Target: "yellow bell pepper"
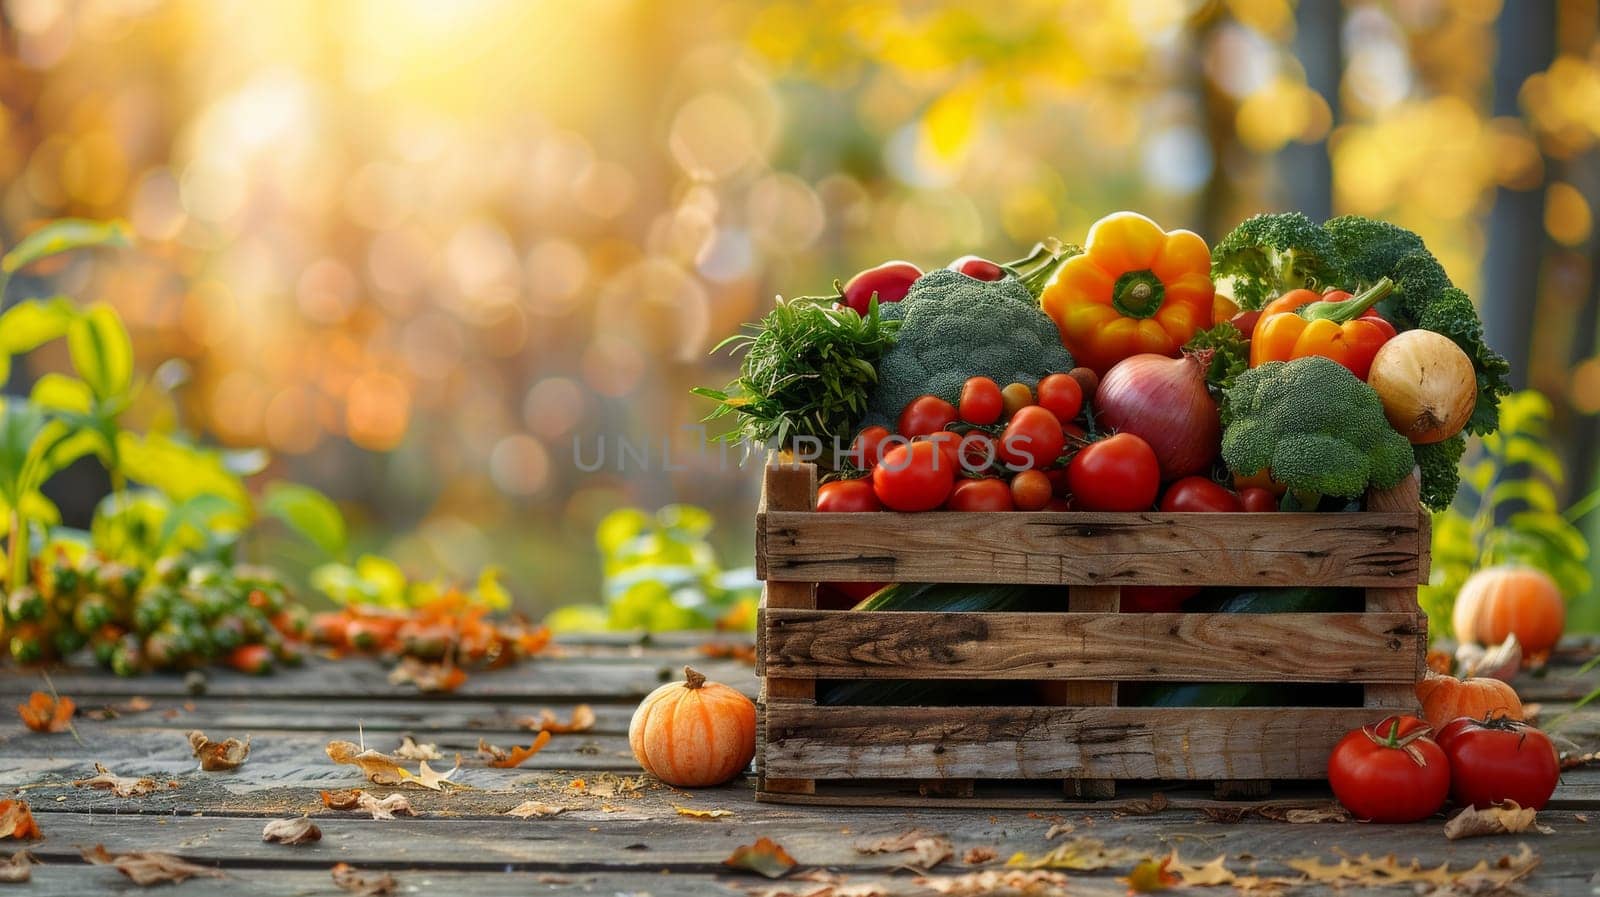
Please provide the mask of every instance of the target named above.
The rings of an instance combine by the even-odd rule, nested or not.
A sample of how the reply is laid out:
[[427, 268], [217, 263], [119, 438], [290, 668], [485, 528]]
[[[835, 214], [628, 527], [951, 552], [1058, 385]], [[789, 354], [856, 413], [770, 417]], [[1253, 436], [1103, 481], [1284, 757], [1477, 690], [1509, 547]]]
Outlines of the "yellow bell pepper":
[[1155, 353], [1175, 357], [1196, 331], [1212, 326], [1214, 287], [1210, 277], [1210, 251], [1201, 237], [1187, 230], [1163, 231], [1155, 222], [1140, 214], [1124, 211], [1105, 216], [1091, 227], [1084, 252], [1061, 264], [1041, 295], [1041, 307], [1055, 321], [1064, 345], [1079, 364], [1103, 374], [1118, 361], [1136, 354]]

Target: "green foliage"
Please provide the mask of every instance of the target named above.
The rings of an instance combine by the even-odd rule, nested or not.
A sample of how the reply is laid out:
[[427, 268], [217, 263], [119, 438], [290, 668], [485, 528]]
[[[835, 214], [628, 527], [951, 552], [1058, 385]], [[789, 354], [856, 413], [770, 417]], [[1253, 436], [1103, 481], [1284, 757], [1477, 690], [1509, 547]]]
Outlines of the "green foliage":
[[1465, 433], [1460, 433], [1441, 442], [1412, 446], [1420, 472], [1420, 499], [1422, 504], [1433, 511], [1441, 511], [1449, 508], [1456, 498], [1460, 480], [1459, 469], [1460, 460], [1466, 448], [1467, 442]]
[[722, 570], [708, 539], [714, 523], [708, 511], [688, 505], [668, 505], [652, 515], [635, 508], [618, 509], [607, 515], [597, 527], [596, 538], [604, 575], [603, 605], [569, 605], [552, 612], [544, 621], [555, 631], [633, 630], [662, 631], [710, 628], [714, 626], [752, 628], [760, 589], [750, 569]]
[[1244, 372], [1227, 394], [1227, 416], [1221, 454], [1231, 470], [1246, 477], [1267, 469], [1311, 508], [1319, 496], [1360, 497], [1370, 485], [1387, 489], [1410, 474], [1415, 461], [1410, 444], [1388, 424], [1376, 392], [1336, 362], [1316, 355], [1287, 362], [1271, 362]]
[[1587, 594], [1593, 585], [1588, 567], [1589, 545], [1576, 523], [1600, 503], [1600, 491], [1562, 511], [1556, 493], [1565, 481], [1565, 471], [1559, 457], [1548, 447], [1553, 410], [1548, 399], [1533, 390], [1510, 393], [1500, 405], [1500, 431], [1481, 438], [1478, 451], [1465, 467], [1462, 494], [1455, 505], [1433, 516], [1432, 567], [1429, 583], [1421, 588], [1418, 599], [1430, 619], [1430, 633], [1437, 639], [1451, 634], [1451, 610], [1462, 583], [1477, 569], [1504, 563], [1519, 563], [1542, 569], [1553, 577], [1567, 598]]
[[1228, 281], [1233, 297], [1242, 309], [1259, 309], [1277, 296], [1297, 288], [1317, 289], [1342, 284], [1345, 278], [1343, 263], [1328, 233], [1302, 212], [1258, 214], [1242, 222], [1213, 248], [1212, 277]]
[[1074, 365], [1055, 325], [1023, 283], [1011, 276], [987, 283], [943, 268], [919, 277], [903, 300], [883, 307], [884, 319], [901, 322], [897, 340], [878, 365], [878, 382], [870, 398], [865, 423], [892, 424], [906, 405], [923, 394], [934, 394], [955, 404], [968, 377], [986, 376], [1003, 386], [1015, 381], [1033, 385], [1048, 373], [1069, 371]]
[[129, 489], [107, 495], [97, 508], [91, 524], [89, 543], [104, 558], [141, 570], [151, 570], [164, 558], [184, 556], [199, 560], [228, 562], [241, 533], [241, 520], [236, 506], [220, 496], [204, 493], [177, 502], [165, 493], [151, 489]]
[[1207, 386], [1215, 398], [1222, 401], [1226, 392], [1249, 366], [1250, 342], [1233, 324], [1225, 322], [1196, 333], [1183, 347], [1185, 353], [1206, 353], [1208, 358], [1205, 375]]
[[262, 503], [263, 512], [284, 522], [289, 528], [315, 546], [327, 560], [342, 560], [348, 550], [346, 525], [343, 515], [335, 503], [320, 491], [305, 485], [280, 481], [267, 486]]

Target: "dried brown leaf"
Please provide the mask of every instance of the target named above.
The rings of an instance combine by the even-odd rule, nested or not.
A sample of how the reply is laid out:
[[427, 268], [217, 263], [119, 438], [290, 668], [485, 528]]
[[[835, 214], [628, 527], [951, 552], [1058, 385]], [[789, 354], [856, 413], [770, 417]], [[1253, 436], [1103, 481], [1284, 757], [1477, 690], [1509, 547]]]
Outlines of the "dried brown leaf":
[[596, 723], [596, 716], [591, 705], [581, 704], [574, 707], [569, 721], [564, 723], [560, 721], [554, 711], [548, 708], [542, 708], [536, 717], [523, 717], [517, 721], [519, 726], [535, 731], [561, 734], [582, 732], [593, 728]]
[[75, 711], [75, 704], [72, 699], [65, 697], [56, 697], [37, 690], [30, 694], [27, 703], [17, 706], [19, 716], [27, 728], [35, 732], [50, 733], [65, 731], [71, 727], [71, 719]]
[[723, 865], [733, 869], [751, 872], [772, 879], [782, 878], [794, 868], [796, 861], [779, 844], [764, 836], [759, 838], [752, 844], [738, 846], [730, 856], [723, 861]]
[[545, 817], [558, 815], [564, 812], [567, 808], [563, 806], [555, 805], [533, 800], [528, 800], [507, 811], [505, 815], [516, 816], [522, 818]]
[[29, 804], [24, 800], [0, 799], [0, 840], [12, 839], [17, 840], [36, 840], [44, 837], [31, 811]]
[[353, 809], [368, 812], [374, 820], [384, 820], [393, 819], [398, 816], [417, 816], [406, 797], [399, 793], [392, 793], [381, 800], [368, 793], [362, 793], [357, 797]]
[[1145, 858], [1145, 852], [1126, 848], [1108, 846], [1098, 839], [1087, 837], [1077, 837], [1060, 845], [1048, 852], [1037, 856], [1030, 856], [1022, 852], [1015, 853], [1006, 863], [1007, 867], [1020, 868], [1088, 871], [1125, 866]]
[[359, 746], [347, 741], [334, 741], [327, 744], [326, 751], [332, 761], [341, 764], [356, 765], [371, 783], [382, 785], [412, 784], [440, 792], [449, 787], [461, 787], [448, 779], [459, 767], [459, 763], [451, 770], [441, 773], [431, 769], [425, 760], [419, 763], [419, 772], [414, 774], [400, 764], [394, 757], [371, 750], [361, 750]]
[[263, 827], [262, 838], [263, 842], [297, 845], [319, 841], [322, 836], [321, 830], [306, 816], [295, 818], [271, 820]]
[[193, 877], [225, 878], [225, 874], [216, 868], [194, 864], [170, 854], [157, 852], [132, 852], [112, 855], [102, 844], [91, 848], [80, 848], [83, 858], [91, 864], [112, 866], [135, 883], [142, 886], [165, 883], [178, 883]]
[[33, 863], [32, 859], [26, 851], [17, 851], [11, 855], [8, 861], [0, 862], [0, 883], [25, 883], [31, 880], [31, 867]]
[[395, 893], [398, 886], [394, 877], [386, 872], [371, 874], [366, 874], [345, 863], [337, 863], [330, 871], [333, 881], [337, 887], [358, 897], [386, 897]]
[[1168, 808], [1170, 801], [1162, 792], [1155, 792], [1148, 799], [1130, 800], [1123, 803], [1114, 811], [1117, 816], [1139, 816], [1152, 815], [1163, 811]]
[[699, 809], [678, 805], [673, 805], [678, 815], [694, 818], [713, 819], [735, 816], [733, 812], [725, 809]]
[[440, 760], [444, 759], [434, 743], [420, 744], [410, 735], [405, 735], [400, 746], [393, 752], [393, 756], [399, 759], [418, 761], [427, 760]]
[[1363, 854], [1358, 857], [1342, 856], [1337, 863], [1324, 863], [1319, 857], [1288, 859], [1285, 864], [1302, 873], [1308, 880], [1337, 886], [1351, 884], [1366, 885], [1419, 884], [1442, 888], [1469, 883], [1474, 887], [1484, 884], [1504, 887], [1530, 874], [1539, 865], [1539, 857], [1525, 844], [1520, 844], [1517, 856], [1503, 856], [1493, 863], [1483, 860], [1471, 868], [1459, 871], [1451, 870], [1448, 863], [1435, 867], [1426, 867], [1416, 858], [1402, 865], [1393, 854], [1378, 858]]
[[1504, 834], [1520, 833], [1532, 830], [1544, 834], [1552, 834], [1553, 830], [1536, 822], [1536, 811], [1531, 808], [1522, 808], [1514, 801], [1506, 801], [1504, 805], [1496, 805], [1482, 810], [1469, 806], [1445, 823], [1444, 832], [1449, 840]]
[[1181, 880], [1183, 884], [1190, 886], [1216, 886], [1232, 884], [1237, 880], [1235, 874], [1226, 867], [1226, 855], [1220, 855], [1208, 862], [1198, 865], [1185, 863], [1174, 850], [1169, 859], [1168, 870]]
[[1126, 876], [1116, 879], [1127, 885], [1129, 894], [1154, 892], [1168, 889], [1183, 882], [1181, 877], [1170, 868], [1174, 858], [1170, 855], [1159, 860], [1148, 858], [1140, 860]]
[[103, 764], [95, 763], [97, 775], [88, 779], [76, 780], [71, 783], [76, 787], [86, 787], [110, 791], [118, 797], [136, 797], [153, 793], [161, 787], [155, 780], [145, 777], [125, 777], [113, 775]]
[[1045, 835], [1045, 841], [1054, 840], [1056, 837], [1074, 832], [1076, 827], [1072, 822], [1060, 822], [1052, 825], [1047, 831]]
[[756, 661], [756, 652], [754, 644], [732, 643], [708, 643], [700, 645], [698, 651], [704, 656], [715, 659], [728, 659], [753, 665]]
[[983, 870], [955, 876], [926, 876], [915, 879], [916, 884], [945, 897], [989, 897], [993, 895], [1015, 895], [1019, 897], [1063, 897], [1068, 894], [1068, 877], [1063, 873], [1041, 870]]
[[195, 730], [188, 733], [187, 737], [195, 757], [200, 760], [200, 768], [205, 771], [225, 771], [235, 769], [244, 763], [250, 752], [249, 736], [242, 742], [235, 738], [229, 738], [221, 742], [212, 741], [201, 731]]
[[974, 846], [963, 853], [963, 863], [967, 865], [982, 865], [994, 861], [998, 855], [995, 848], [987, 846]]
[[347, 790], [321, 791], [321, 795], [324, 806], [336, 810], [345, 810], [354, 809], [363, 793], [361, 789], [349, 789]]
[[526, 747], [513, 747], [508, 750], [488, 743], [480, 737], [478, 748], [478, 755], [487, 761], [488, 766], [496, 768], [515, 768], [544, 749], [551, 739], [550, 731], [540, 731], [531, 744]]
[[1567, 753], [1562, 755], [1560, 761], [1560, 769], [1565, 770], [1570, 770], [1600, 763], [1600, 751], [1581, 753]]
[[434, 693], [445, 693], [452, 692], [459, 688], [468, 678], [465, 671], [449, 663], [429, 663], [407, 655], [389, 673], [388, 680], [391, 685], [414, 684], [421, 692]]

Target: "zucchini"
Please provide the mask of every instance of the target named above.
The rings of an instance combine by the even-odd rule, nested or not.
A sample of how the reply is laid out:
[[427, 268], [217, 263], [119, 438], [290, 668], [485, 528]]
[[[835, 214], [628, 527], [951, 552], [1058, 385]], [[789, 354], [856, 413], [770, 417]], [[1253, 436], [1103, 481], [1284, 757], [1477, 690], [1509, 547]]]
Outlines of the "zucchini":
[[1220, 589], [1207, 591], [1185, 603], [1183, 610], [1193, 612], [1238, 613], [1293, 613], [1359, 611], [1363, 609], [1363, 597], [1360, 589], [1317, 587], [1286, 587], [1239, 590]]
[[1159, 707], [1255, 707], [1278, 706], [1360, 706], [1363, 689], [1358, 685], [1336, 684], [1226, 683], [1183, 683], [1179, 684], [1124, 685], [1121, 703], [1126, 706]]
[[[886, 586], [857, 604], [852, 612], [889, 611], [956, 612], [1012, 612], [1048, 610], [1062, 607], [1062, 590], [1045, 587], [1010, 585], [904, 583]], [[1015, 703], [1011, 696], [1028, 683], [961, 680], [875, 680], [822, 680], [817, 683], [817, 700], [820, 705], [923, 706]]]

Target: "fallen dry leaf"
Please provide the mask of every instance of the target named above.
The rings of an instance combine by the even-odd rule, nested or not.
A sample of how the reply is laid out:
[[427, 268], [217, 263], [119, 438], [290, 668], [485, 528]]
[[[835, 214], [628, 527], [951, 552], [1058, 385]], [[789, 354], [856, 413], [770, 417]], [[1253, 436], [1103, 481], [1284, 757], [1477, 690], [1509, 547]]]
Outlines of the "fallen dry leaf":
[[31, 867], [33, 863], [32, 859], [26, 851], [17, 851], [11, 855], [8, 861], [0, 862], [0, 883], [25, 883], [31, 880]]
[[426, 761], [419, 761], [419, 771], [412, 781], [424, 788], [437, 791], [444, 791], [448, 788], [454, 788], [461, 789], [470, 787], [449, 780], [451, 776], [459, 770], [459, 756], [456, 765], [449, 770], [441, 772], [432, 769]]
[[406, 655], [388, 675], [388, 682], [392, 685], [414, 684], [421, 692], [436, 693], [446, 693], [454, 691], [464, 684], [468, 677], [465, 671], [451, 664], [445, 663], [429, 663]]
[[362, 750], [356, 744], [346, 741], [333, 741], [327, 745], [326, 752], [333, 761], [340, 764], [356, 765], [371, 783], [382, 785], [414, 784], [431, 790], [442, 791], [448, 786], [459, 787], [448, 779], [460, 766], [443, 773], [431, 769], [425, 760], [419, 763], [419, 772], [414, 774], [399, 764], [394, 757], [370, 749]]
[[1469, 806], [1446, 822], [1444, 829], [1447, 839], [1456, 840], [1465, 838], [1536, 831], [1542, 834], [1552, 834], [1553, 830], [1536, 822], [1536, 811], [1531, 808], [1522, 808], [1514, 800], [1480, 810]]
[[1563, 754], [1560, 759], [1560, 769], [1569, 770], [1600, 763], [1600, 751], [1583, 753], [1571, 753]]
[[1474, 866], [1460, 871], [1451, 870], [1448, 862], [1436, 867], [1424, 867], [1416, 857], [1406, 864], [1401, 864], [1393, 854], [1376, 859], [1364, 853], [1358, 857], [1342, 856], [1338, 863], [1328, 864], [1317, 858], [1298, 858], [1285, 861], [1288, 866], [1305, 875], [1308, 880], [1337, 886], [1346, 884], [1375, 885], [1409, 884], [1430, 885], [1437, 889], [1465, 886], [1486, 891], [1507, 886], [1529, 875], [1540, 863], [1539, 857], [1525, 844], [1519, 844], [1519, 854], [1502, 856], [1492, 864], [1487, 860], [1482, 860]]
[[516, 816], [522, 818], [545, 817], [558, 815], [564, 812], [567, 808], [563, 806], [554, 805], [538, 801], [528, 800], [507, 811], [505, 815]]
[[1163, 792], [1155, 792], [1148, 799], [1131, 800], [1124, 802], [1113, 811], [1119, 816], [1142, 816], [1155, 814], [1163, 811], [1168, 808], [1170, 802]]
[[125, 777], [113, 775], [103, 764], [95, 763], [97, 775], [87, 779], [72, 781], [74, 787], [86, 787], [111, 791], [114, 795], [125, 798], [147, 795], [159, 789], [160, 785], [152, 779], [145, 777]]
[[488, 743], [480, 737], [478, 748], [479, 756], [485, 758], [488, 766], [496, 768], [516, 768], [528, 759], [540, 752], [551, 740], [551, 732], [541, 730], [528, 747], [513, 747], [508, 750]]
[[365, 874], [345, 863], [338, 863], [329, 870], [336, 886], [358, 897], [386, 897], [395, 893], [398, 884], [393, 876], [386, 872], [374, 874]]
[[738, 846], [730, 856], [723, 861], [723, 865], [733, 869], [752, 872], [771, 879], [782, 878], [794, 868], [796, 862], [779, 844], [764, 836], [759, 838], [752, 844]]
[[946, 897], [988, 897], [992, 895], [1017, 895], [1021, 897], [1062, 897], [1067, 894], [1068, 878], [1065, 874], [1042, 870], [983, 870], [956, 876], [926, 876], [915, 879], [915, 884]]
[[963, 863], [967, 865], [981, 865], [991, 862], [997, 858], [997, 852], [994, 847], [982, 846], [975, 846], [967, 850], [963, 855]]
[[40, 691], [33, 691], [26, 704], [17, 705], [19, 716], [27, 728], [35, 732], [52, 733], [64, 731], [70, 728], [72, 717], [75, 711], [75, 704], [71, 698], [63, 697], [57, 698]]
[[542, 708], [537, 717], [523, 717], [518, 720], [518, 726], [536, 731], [560, 734], [583, 732], [593, 728], [596, 722], [596, 716], [591, 706], [587, 704], [580, 704], [573, 708], [570, 720], [564, 723], [559, 720], [554, 712], [548, 708]]
[[1060, 845], [1046, 853], [1033, 857], [1021, 852], [1015, 854], [1006, 862], [1008, 867], [1021, 868], [1089, 871], [1122, 866], [1146, 857], [1145, 852], [1127, 848], [1109, 847], [1098, 839], [1087, 837], [1077, 837]]
[[1182, 882], [1182, 878], [1170, 868], [1174, 858], [1170, 855], [1159, 860], [1148, 858], [1139, 861], [1128, 875], [1117, 880], [1127, 885], [1129, 894], [1154, 892], [1168, 889]]
[[948, 836], [921, 829], [913, 829], [896, 835], [885, 836], [874, 841], [864, 841], [856, 844], [856, 850], [861, 853], [870, 854], [901, 852], [910, 852], [912, 856], [903, 866], [921, 872], [926, 872], [951, 857], [955, 850]]
[[1175, 850], [1168, 859], [1167, 867], [1170, 872], [1178, 877], [1187, 886], [1216, 886], [1234, 884], [1236, 877], [1233, 872], [1226, 867], [1226, 855], [1220, 855], [1206, 863], [1195, 865], [1183, 862]]
[[135, 696], [122, 703], [107, 705], [102, 707], [84, 711], [84, 715], [92, 719], [99, 721], [115, 719], [123, 715], [145, 712], [153, 708], [153, 703], [141, 696]]
[[236, 769], [248, 758], [250, 750], [249, 737], [242, 742], [235, 738], [229, 738], [221, 742], [212, 741], [201, 731], [195, 730], [188, 733], [187, 737], [193, 751], [193, 755], [200, 760], [200, 768], [205, 771], [224, 771]]
[[406, 797], [399, 793], [393, 793], [381, 800], [368, 793], [363, 792], [358, 795], [352, 808], [370, 813], [371, 817], [376, 820], [394, 819], [398, 816], [417, 816]]
[[322, 836], [321, 830], [306, 816], [296, 818], [282, 819], [269, 821], [264, 827], [262, 834], [262, 841], [289, 845], [297, 845], [319, 841]]
[[428, 760], [440, 760], [444, 759], [438, 750], [436, 744], [420, 744], [410, 735], [405, 735], [400, 746], [393, 752], [393, 756], [400, 759], [417, 761]]
[[1248, 817], [1252, 817], [1294, 824], [1338, 823], [1352, 822], [1353, 818], [1345, 808], [1334, 802], [1322, 806], [1291, 808], [1268, 806], [1255, 807], [1249, 806], [1207, 807], [1200, 811], [1211, 821], [1226, 824], [1236, 824]]
[[363, 793], [360, 789], [350, 789], [347, 790], [322, 791], [321, 795], [324, 805], [330, 809], [341, 810], [354, 809]]
[[19, 840], [34, 840], [42, 838], [43, 834], [32, 814], [29, 804], [24, 800], [0, 799], [0, 840], [10, 839]]
[[112, 855], [102, 844], [91, 848], [80, 848], [83, 858], [91, 864], [112, 866], [135, 883], [142, 886], [165, 883], [178, 883], [193, 877], [223, 878], [227, 876], [220, 870], [212, 867], [197, 865], [170, 854], [157, 852], [132, 852]]
[[678, 805], [673, 805], [678, 815], [695, 818], [703, 818], [714, 819], [734, 816], [734, 812], [723, 809], [714, 809], [704, 810]]
[[1068, 822], [1060, 822], [1052, 825], [1047, 831], [1045, 835], [1045, 840], [1052, 840], [1061, 835], [1070, 834], [1075, 831], [1076, 826], [1072, 823]]

